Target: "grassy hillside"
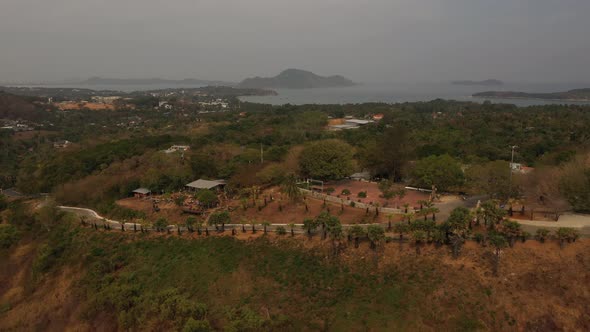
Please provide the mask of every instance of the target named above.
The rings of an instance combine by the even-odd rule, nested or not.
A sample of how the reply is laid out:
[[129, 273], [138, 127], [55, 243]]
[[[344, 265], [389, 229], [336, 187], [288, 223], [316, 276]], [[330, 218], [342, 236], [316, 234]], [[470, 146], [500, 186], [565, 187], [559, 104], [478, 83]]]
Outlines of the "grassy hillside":
[[463, 331], [484, 330], [586, 330], [590, 327], [588, 273], [590, 269], [590, 258], [584, 254], [590, 247], [587, 241], [577, 242], [560, 251], [556, 243], [540, 244], [532, 240], [503, 252], [500, 278], [491, 275], [491, 250], [468, 242], [458, 260], [451, 259], [446, 248], [426, 247], [418, 257], [411, 244], [389, 243], [376, 252], [363, 243], [358, 250], [350, 244], [339, 257], [331, 257], [329, 241], [258, 235], [254, 238], [210, 237], [153, 235], [98, 231], [69, 225], [67, 216], [64, 221], [50, 227], [50, 231], [22, 232], [20, 243], [2, 251], [1, 259], [7, 263], [0, 276], [5, 282], [0, 287], [0, 329], [38, 330], [113, 330], [117, 329], [202, 331], [207, 329], [237, 331], [273, 331], [326, 330], [334, 331], [449, 330]]

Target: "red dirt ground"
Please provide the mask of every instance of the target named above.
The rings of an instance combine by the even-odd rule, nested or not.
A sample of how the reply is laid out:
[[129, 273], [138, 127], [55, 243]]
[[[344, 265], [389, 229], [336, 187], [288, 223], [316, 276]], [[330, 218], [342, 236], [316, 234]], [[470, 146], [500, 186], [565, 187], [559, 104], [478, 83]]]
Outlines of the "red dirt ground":
[[[395, 199], [386, 200], [385, 198], [380, 197], [382, 194], [378, 187], [378, 184], [374, 182], [370, 182], [349, 180], [332, 183], [324, 184], [324, 189], [329, 188], [334, 188], [333, 196], [340, 195], [340, 197], [347, 197], [341, 194], [344, 189], [347, 189], [351, 191], [350, 199], [356, 202], [369, 203], [371, 202], [380, 204], [380, 206], [397, 208], [402, 206], [407, 203], [411, 206], [419, 206], [418, 200], [429, 200], [430, 194], [411, 190], [406, 190], [406, 194], [401, 201], [397, 196]], [[359, 198], [358, 193], [364, 190], [367, 194], [367, 198]], [[401, 185], [397, 190], [404, 188]]]

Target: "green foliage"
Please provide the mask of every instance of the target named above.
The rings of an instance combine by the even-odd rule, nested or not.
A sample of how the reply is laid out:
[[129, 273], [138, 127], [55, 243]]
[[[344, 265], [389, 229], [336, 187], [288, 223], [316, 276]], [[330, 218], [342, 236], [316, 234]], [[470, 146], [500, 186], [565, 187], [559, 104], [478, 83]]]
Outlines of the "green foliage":
[[287, 231], [285, 227], [283, 226], [278, 226], [276, 229], [277, 236], [278, 235], [286, 235], [287, 233]]
[[373, 246], [374, 247], [378, 247], [384, 241], [385, 237], [385, 233], [384, 229], [380, 226], [376, 225], [369, 225], [367, 228], [367, 235]]
[[201, 190], [195, 195], [197, 200], [199, 200], [199, 202], [205, 206], [210, 207], [214, 206], [218, 201], [218, 197], [217, 196], [213, 191], [205, 189]]
[[576, 212], [581, 212], [583, 213], [590, 212], [590, 168], [586, 165], [584, 160], [579, 159], [570, 163], [563, 168], [563, 173], [559, 181], [559, 190]]
[[168, 222], [166, 218], [160, 217], [162, 218], [158, 218], [154, 224], [155, 229], [158, 231], [162, 231], [166, 229], [168, 225]]
[[428, 188], [434, 185], [439, 190], [444, 191], [461, 186], [464, 182], [464, 175], [459, 162], [447, 154], [439, 156], [431, 156], [417, 161], [412, 171], [413, 182], [419, 187]]
[[319, 179], [330, 180], [334, 180], [341, 179], [351, 174], [354, 170], [354, 164], [353, 157], [354, 151], [353, 147], [340, 140], [331, 139], [315, 142], [310, 144], [302, 151], [299, 162], [300, 167], [304, 175]]
[[471, 216], [470, 212], [467, 208], [463, 207], [458, 207], [453, 209], [449, 217], [445, 223], [447, 226], [449, 231], [454, 234], [464, 237], [468, 229], [469, 222], [471, 221]]
[[286, 194], [292, 202], [297, 202], [301, 199], [303, 195], [301, 191], [297, 185], [297, 179], [295, 175], [293, 174], [289, 174], [283, 181], [281, 188], [282, 192]]
[[342, 190], [341, 195], [347, 196], [351, 195], [351, 191], [350, 190], [345, 188], [345, 189]]
[[550, 232], [548, 229], [544, 228], [540, 228], [536, 230], [536, 234], [535, 235], [538, 240], [542, 242], [544, 242], [547, 237], [549, 236]]
[[221, 212], [217, 212], [212, 214], [209, 219], [209, 224], [212, 225], [229, 224], [231, 221], [231, 217], [228, 211], [223, 211]]
[[358, 238], [356, 237], [360, 238], [364, 237], [367, 235], [367, 231], [361, 226], [357, 225], [353, 225], [348, 229], [348, 233], [352, 236], [350, 237]]
[[[511, 187], [510, 182], [510, 169], [508, 161], [494, 161], [483, 164], [472, 165], [467, 171], [468, 180], [473, 192], [480, 193], [484, 193], [488, 195], [493, 199], [497, 199], [505, 201], [510, 197], [519, 197], [519, 188], [515, 182]], [[510, 187], [513, 190], [510, 192]]]
[[310, 234], [320, 226], [319, 222], [317, 219], [307, 218], [303, 220], [303, 225], [302, 227]]
[[9, 225], [0, 224], [0, 249], [6, 249], [10, 247], [18, 242], [20, 238], [21, 232], [19, 232], [16, 226], [8, 224]]
[[565, 227], [560, 227], [556, 232], [556, 234], [559, 240], [563, 241], [564, 240], [570, 242], [577, 240], [580, 236], [579, 231], [573, 228]]
[[357, 197], [361, 198], [365, 198], [367, 197], [367, 193], [364, 191], [362, 191], [358, 193], [357, 196]]
[[489, 242], [496, 250], [500, 250], [504, 248], [508, 247], [508, 242], [507, 240], [502, 234], [494, 232], [490, 232], [489, 235]]

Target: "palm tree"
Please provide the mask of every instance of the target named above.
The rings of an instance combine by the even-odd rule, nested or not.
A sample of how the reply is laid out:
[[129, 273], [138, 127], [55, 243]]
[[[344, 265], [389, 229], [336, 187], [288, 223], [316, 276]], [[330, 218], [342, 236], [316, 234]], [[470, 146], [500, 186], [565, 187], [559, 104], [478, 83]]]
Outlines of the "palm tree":
[[420, 255], [421, 251], [421, 247], [426, 240], [427, 238], [426, 233], [422, 230], [415, 230], [412, 235], [414, 239], [416, 247], [416, 254], [419, 255]]
[[263, 232], [265, 236], [267, 233], [267, 226], [268, 226], [272, 225], [267, 221], [263, 221], [262, 223], [263, 227]]
[[387, 230], [390, 231], [392, 230], [392, 226], [391, 222], [392, 222], [393, 215], [394, 214], [390, 213], [387, 215], [388, 221], [388, 226]]
[[289, 225], [290, 229], [291, 237], [294, 237], [295, 233], [294, 232], [295, 225], [294, 223], [290, 223]]
[[522, 235], [521, 225], [517, 222], [508, 220], [505, 220], [502, 224], [501, 230], [500, 230], [502, 234], [503, 234], [507, 237], [509, 244], [510, 247], [513, 247], [516, 238]]
[[193, 216], [190, 216], [186, 219], [185, 224], [186, 226], [188, 231], [191, 233], [193, 232], [193, 225], [195, 224], [196, 220], [197, 219]]
[[166, 228], [167, 228], [168, 223], [166, 219], [164, 218], [158, 218], [155, 223], [154, 225], [156, 229], [157, 232], [161, 232], [162, 231]]
[[203, 224], [203, 220], [199, 218], [196, 220], [197, 230], [198, 235], [202, 235], [202, 231], [201, 229]]
[[367, 233], [364, 228], [358, 225], [353, 225], [348, 231], [349, 237], [354, 238], [355, 244], [355, 248], [359, 248], [359, 239], [362, 237], [366, 236]]
[[544, 243], [550, 232], [548, 229], [543, 228], [539, 228], [536, 232], [536, 238], [540, 241], [538, 242]]
[[245, 233], [246, 232], [245, 225], [248, 222], [244, 219], [243, 218], [240, 222], [240, 223], [242, 227], [242, 233]]
[[556, 234], [559, 240], [560, 244], [560, 248], [564, 248], [566, 240], [568, 243], [575, 242], [579, 237], [579, 232], [576, 230], [572, 228], [566, 227], [560, 227], [556, 232]]
[[416, 214], [413, 212], [408, 212], [410, 213], [405, 213], [403, 216], [404, 219], [407, 220], [409, 226], [416, 218]]
[[375, 250], [382, 242], [385, 238], [385, 233], [383, 228], [377, 225], [369, 225], [367, 228], [367, 233], [369, 240], [371, 244], [371, 248]]
[[302, 193], [297, 184], [297, 179], [295, 175], [291, 173], [291, 174], [287, 175], [281, 186], [281, 190], [287, 195], [292, 202], [300, 202], [302, 195], [303, 197]]
[[250, 221], [251, 226], [252, 234], [255, 234], [256, 233], [256, 229], [255, 226], [256, 222], [257, 221], [254, 220]]
[[410, 227], [406, 224], [402, 222], [394, 224], [393, 228], [396, 233], [399, 233], [400, 245], [403, 241], [403, 234], [409, 232]]
[[410, 205], [411, 204], [406, 203], [404, 204], [403, 205], [404, 209], [404, 213], [408, 214], [406, 213], [408, 213], [408, 209]]
[[303, 224], [302, 228], [306, 230], [309, 238], [311, 238], [312, 234], [312, 231], [316, 230], [318, 227], [319, 226], [316, 219], [306, 218], [305, 218], [303, 222]]
[[490, 244], [494, 247], [495, 251], [494, 267], [493, 270], [494, 276], [498, 276], [499, 275], [499, 271], [500, 255], [502, 249], [507, 247], [508, 243], [505, 237], [499, 233], [493, 232], [491, 234], [490, 232], [489, 240]]

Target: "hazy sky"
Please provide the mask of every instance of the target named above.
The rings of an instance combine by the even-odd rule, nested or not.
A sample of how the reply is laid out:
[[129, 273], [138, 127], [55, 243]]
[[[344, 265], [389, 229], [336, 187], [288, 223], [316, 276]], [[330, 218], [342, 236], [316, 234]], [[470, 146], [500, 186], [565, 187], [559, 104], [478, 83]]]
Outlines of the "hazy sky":
[[495, 78], [512, 81], [590, 82], [590, 0], [158, 0], [0, 0], [0, 81], [59, 80], [94, 76], [126, 78], [158, 77], [239, 80], [251, 75], [268, 76], [287, 68], [309, 69], [320, 74], [341, 74], [359, 82], [386, 81], [392, 82]]

